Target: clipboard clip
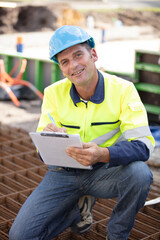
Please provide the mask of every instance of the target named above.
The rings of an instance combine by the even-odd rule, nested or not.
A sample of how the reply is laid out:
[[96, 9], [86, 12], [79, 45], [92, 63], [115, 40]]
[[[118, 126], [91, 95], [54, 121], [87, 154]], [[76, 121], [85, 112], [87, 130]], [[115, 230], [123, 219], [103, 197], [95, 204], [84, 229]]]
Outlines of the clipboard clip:
[[69, 135], [68, 134], [64, 134], [63, 132], [63, 134], [54, 132], [53, 133], [49, 132], [50, 133], [45, 132], [40, 134], [41, 136], [54, 137], [67, 138], [69, 138]]

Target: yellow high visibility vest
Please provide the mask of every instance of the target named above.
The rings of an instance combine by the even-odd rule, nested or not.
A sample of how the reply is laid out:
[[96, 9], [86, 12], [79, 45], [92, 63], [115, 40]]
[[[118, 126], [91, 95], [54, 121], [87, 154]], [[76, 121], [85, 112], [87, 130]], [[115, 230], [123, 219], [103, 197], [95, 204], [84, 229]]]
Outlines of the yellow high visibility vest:
[[103, 75], [104, 81], [104, 98], [102, 102], [98, 104], [90, 101], [86, 104], [81, 101], [75, 104], [74, 103], [71, 97], [70, 92], [72, 85], [69, 79], [66, 78], [55, 83], [46, 88], [44, 92], [44, 98], [42, 106], [42, 112], [37, 130], [38, 131], [42, 131], [47, 124], [52, 122], [51, 121], [48, 116], [48, 112], [54, 118], [55, 122], [58, 127], [66, 126], [67, 133], [72, 134], [79, 133], [83, 142], [88, 142], [92, 141], [103, 147], [109, 147], [120, 141], [140, 140], [146, 144], [150, 151], [152, 151], [155, 143], [148, 126], [148, 121], [146, 111], [136, 90], [133, 83], [115, 76], [104, 73], [100, 73]]

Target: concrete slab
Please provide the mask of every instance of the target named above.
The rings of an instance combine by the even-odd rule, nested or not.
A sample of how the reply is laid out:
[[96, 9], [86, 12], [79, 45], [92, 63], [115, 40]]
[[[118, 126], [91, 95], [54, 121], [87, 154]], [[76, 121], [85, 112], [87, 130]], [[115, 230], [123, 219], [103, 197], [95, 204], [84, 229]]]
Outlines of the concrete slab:
[[160, 51], [160, 41], [159, 39], [141, 40], [131, 40], [123, 41], [105, 42], [107, 43], [97, 45], [97, 50], [99, 58], [97, 65], [98, 68], [101, 67], [107, 70], [112, 71], [128, 73], [133, 73], [134, 71], [135, 54], [135, 50], [141, 50], [156, 51]]

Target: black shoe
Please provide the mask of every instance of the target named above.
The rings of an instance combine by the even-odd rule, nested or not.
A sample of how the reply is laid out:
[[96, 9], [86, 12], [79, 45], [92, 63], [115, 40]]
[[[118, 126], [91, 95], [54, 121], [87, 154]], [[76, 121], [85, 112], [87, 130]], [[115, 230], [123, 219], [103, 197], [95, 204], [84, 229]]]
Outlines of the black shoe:
[[95, 203], [95, 197], [88, 195], [84, 195], [84, 196], [80, 198], [78, 204], [80, 211], [81, 217], [81, 221], [77, 224], [73, 225], [70, 227], [71, 231], [76, 233], [81, 234], [87, 232], [91, 227], [93, 222], [92, 209]]

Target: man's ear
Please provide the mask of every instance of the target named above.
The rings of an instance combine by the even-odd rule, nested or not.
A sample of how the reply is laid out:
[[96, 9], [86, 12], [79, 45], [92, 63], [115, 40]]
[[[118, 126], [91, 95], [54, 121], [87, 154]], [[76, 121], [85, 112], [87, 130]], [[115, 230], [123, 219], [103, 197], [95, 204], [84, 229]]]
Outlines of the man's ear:
[[92, 57], [95, 63], [98, 59], [98, 56], [96, 51], [93, 47], [91, 50], [91, 59]]

